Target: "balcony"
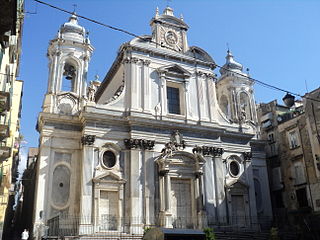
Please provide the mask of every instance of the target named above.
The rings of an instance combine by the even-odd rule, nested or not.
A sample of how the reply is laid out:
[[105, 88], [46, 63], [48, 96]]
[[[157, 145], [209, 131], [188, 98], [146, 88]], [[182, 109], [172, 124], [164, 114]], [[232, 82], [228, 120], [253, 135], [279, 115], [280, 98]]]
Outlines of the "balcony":
[[11, 147], [7, 146], [6, 142], [5, 141], [1, 141], [3, 142], [0, 142], [0, 162], [1, 162], [8, 159], [11, 155]]
[[[10, 133], [9, 131], [10, 121], [7, 121], [7, 119], [8, 115], [0, 115], [0, 141], [4, 140], [5, 138], [9, 137]], [[1, 147], [1, 142], [0, 145]]]
[[6, 114], [6, 112], [10, 110], [11, 104], [11, 84], [10, 84], [12, 76], [8, 75], [5, 74], [5, 75], [0, 74], [0, 115], [2, 115]]

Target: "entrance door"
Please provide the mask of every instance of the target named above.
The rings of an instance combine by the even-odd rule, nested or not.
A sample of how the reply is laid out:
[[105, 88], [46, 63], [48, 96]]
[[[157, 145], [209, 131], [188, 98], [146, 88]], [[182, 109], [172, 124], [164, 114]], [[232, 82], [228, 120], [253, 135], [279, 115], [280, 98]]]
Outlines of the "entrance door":
[[235, 225], [239, 226], [241, 227], [246, 225], [246, 216], [245, 211], [244, 196], [242, 195], [231, 195], [232, 205], [232, 224]]
[[100, 230], [117, 230], [118, 216], [118, 192], [105, 191], [101, 191], [100, 194], [99, 210], [100, 222]]
[[182, 228], [191, 228], [193, 227], [192, 220], [192, 202], [191, 197], [192, 199], [190, 180], [172, 179], [171, 182], [171, 208], [173, 220], [173, 227]]

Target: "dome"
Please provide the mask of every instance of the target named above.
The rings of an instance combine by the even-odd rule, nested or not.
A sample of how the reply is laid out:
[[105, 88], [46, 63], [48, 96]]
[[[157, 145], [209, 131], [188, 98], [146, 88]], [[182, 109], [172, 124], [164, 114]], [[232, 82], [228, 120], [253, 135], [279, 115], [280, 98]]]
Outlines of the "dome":
[[69, 19], [69, 22], [64, 23], [60, 28], [60, 33], [65, 35], [65, 36], [69, 34], [78, 35], [79, 38], [80, 36], [84, 38], [85, 36], [85, 31], [84, 27], [83, 27], [78, 24], [78, 20], [76, 15], [73, 14]]
[[[220, 70], [221, 75], [232, 71], [233, 72], [242, 72], [243, 68], [242, 64], [239, 63], [235, 61], [232, 54], [230, 50], [227, 51], [226, 62]], [[231, 71], [228, 71], [229, 70]]]

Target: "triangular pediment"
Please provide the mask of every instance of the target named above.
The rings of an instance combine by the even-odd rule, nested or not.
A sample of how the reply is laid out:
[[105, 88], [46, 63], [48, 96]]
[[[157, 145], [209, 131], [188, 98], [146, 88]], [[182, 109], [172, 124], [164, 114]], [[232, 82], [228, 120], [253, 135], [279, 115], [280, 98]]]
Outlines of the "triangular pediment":
[[166, 75], [178, 75], [183, 77], [186, 78], [191, 76], [191, 73], [182, 67], [176, 64], [172, 64], [174, 65], [165, 66], [158, 69], [158, 72], [162, 73]]
[[236, 180], [229, 185], [231, 187], [234, 189], [245, 189], [249, 188], [249, 185], [242, 180], [240, 179], [238, 179]]
[[126, 181], [123, 179], [118, 175], [112, 172], [107, 172], [102, 174], [101, 174], [97, 176], [94, 178], [93, 179], [94, 182], [120, 182], [122, 183]]

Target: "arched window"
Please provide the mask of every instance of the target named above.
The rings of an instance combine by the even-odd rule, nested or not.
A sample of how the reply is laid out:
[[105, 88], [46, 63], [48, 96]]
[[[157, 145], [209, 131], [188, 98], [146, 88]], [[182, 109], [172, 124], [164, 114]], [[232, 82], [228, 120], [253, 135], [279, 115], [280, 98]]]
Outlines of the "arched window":
[[226, 116], [230, 118], [231, 116], [230, 105], [228, 100], [226, 96], [224, 95], [222, 95], [220, 99], [220, 106], [222, 111]]
[[61, 89], [62, 91], [73, 92], [74, 90], [75, 81], [76, 75], [76, 68], [73, 64], [66, 62], [68, 63], [65, 63], [63, 70], [62, 84]]
[[252, 120], [251, 108], [250, 103], [249, 97], [246, 92], [241, 92], [240, 95], [240, 112], [242, 117], [246, 120]]

